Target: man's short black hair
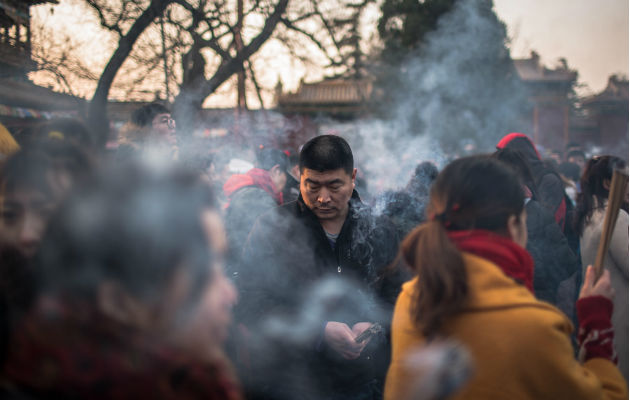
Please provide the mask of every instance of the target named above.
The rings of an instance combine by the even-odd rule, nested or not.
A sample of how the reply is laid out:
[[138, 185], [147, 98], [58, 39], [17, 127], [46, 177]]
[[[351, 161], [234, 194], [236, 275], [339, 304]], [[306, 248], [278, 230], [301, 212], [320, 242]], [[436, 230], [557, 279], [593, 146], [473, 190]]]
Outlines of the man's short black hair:
[[156, 103], [151, 103], [141, 107], [133, 112], [131, 116], [131, 122], [138, 126], [143, 127], [147, 126], [152, 124], [153, 120], [157, 115], [162, 114], [170, 114], [170, 110], [162, 104]]
[[322, 135], [309, 140], [303, 147], [300, 153], [299, 166], [301, 172], [306, 168], [321, 172], [335, 170], [340, 168], [350, 175], [352, 175], [354, 167], [353, 155], [350, 147], [346, 140], [336, 135]]

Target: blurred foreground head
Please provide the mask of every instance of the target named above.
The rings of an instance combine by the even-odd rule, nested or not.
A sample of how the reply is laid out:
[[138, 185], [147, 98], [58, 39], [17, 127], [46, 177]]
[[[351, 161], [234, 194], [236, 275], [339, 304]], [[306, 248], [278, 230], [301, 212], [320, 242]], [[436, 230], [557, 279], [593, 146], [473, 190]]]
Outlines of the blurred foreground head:
[[0, 167], [0, 249], [16, 251], [26, 258], [32, 257], [40, 242], [49, 217], [59, 205], [69, 190], [75, 185], [84, 180], [92, 167], [92, 161], [82, 149], [72, 143], [56, 140], [44, 140], [31, 144], [10, 156]]
[[214, 197], [208, 185], [203, 183], [196, 174], [185, 171], [164, 169], [155, 170], [137, 164], [103, 171], [70, 197], [51, 220], [36, 260], [44, 292], [55, 297], [90, 304], [109, 318], [185, 347], [199, 350], [223, 340], [231, 317], [231, 307], [235, 300], [235, 291], [222, 274], [222, 255], [226, 245], [222, 223], [214, 207]]

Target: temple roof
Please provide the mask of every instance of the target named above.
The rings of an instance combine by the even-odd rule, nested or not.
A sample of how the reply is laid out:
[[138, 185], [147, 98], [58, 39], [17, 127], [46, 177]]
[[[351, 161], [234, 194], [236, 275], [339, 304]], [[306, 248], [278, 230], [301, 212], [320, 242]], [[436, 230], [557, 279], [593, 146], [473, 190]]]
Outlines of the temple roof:
[[588, 105], [597, 103], [614, 102], [628, 102], [629, 96], [629, 82], [627, 78], [614, 75], [609, 77], [607, 87], [601, 92], [584, 100], [583, 104]]
[[6, 79], [0, 79], [0, 104], [13, 107], [22, 107], [31, 108], [44, 111], [69, 110], [78, 110], [85, 106], [86, 100], [67, 94], [59, 93], [47, 88], [36, 85], [28, 81], [18, 81]]
[[523, 81], [530, 82], [573, 82], [577, 77], [577, 71], [571, 70], [565, 65], [552, 70], [545, 67], [540, 63], [540, 57], [536, 52], [532, 52], [530, 58], [524, 59], [514, 59], [513, 61], [516, 69], [520, 77]]
[[332, 80], [326, 80], [315, 83], [301, 83], [299, 89], [294, 93], [284, 93], [279, 95], [278, 102], [280, 106], [296, 104], [353, 104], [362, 103], [369, 99], [372, 91], [372, 82], [368, 80], [347, 80], [336, 79]]

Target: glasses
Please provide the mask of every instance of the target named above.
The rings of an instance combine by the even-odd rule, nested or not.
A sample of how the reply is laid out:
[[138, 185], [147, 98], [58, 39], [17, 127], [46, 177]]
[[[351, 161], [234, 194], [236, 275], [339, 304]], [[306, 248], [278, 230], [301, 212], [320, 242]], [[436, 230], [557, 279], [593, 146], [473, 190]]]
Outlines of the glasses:
[[153, 123], [156, 124], [164, 124], [166, 125], [170, 128], [174, 128], [176, 127], [176, 123], [174, 119], [172, 117], [168, 116], [165, 116], [158, 119], [158, 120]]

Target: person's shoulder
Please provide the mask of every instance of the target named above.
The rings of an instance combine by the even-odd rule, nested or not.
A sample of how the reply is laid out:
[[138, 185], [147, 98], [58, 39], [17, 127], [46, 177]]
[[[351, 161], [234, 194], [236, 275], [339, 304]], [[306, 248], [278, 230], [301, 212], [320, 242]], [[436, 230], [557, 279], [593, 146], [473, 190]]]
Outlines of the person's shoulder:
[[620, 228], [624, 228], [624, 226], [626, 230], [628, 228], [629, 214], [625, 210], [621, 209], [617, 217], [617, 224], [619, 224]]
[[261, 188], [254, 185], [248, 185], [250, 186], [245, 186], [241, 188], [234, 192], [231, 196], [231, 203], [240, 201], [253, 200], [253, 199], [258, 200], [262, 198], [267, 198], [267, 197], [271, 198], [271, 195]]
[[[506, 303], [504, 307], [499, 307], [494, 310], [493, 315], [493, 320], [498, 324], [496, 328], [501, 330], [506, 335], [510, 336], [513, 334], [519, 337], [528, 339], [519, 342], [524, 349], [538, 344], [547, 342], [553, 336], [564, 337], [570, 335], [573, 330], [572, 324], [563, 313], [551, 304], [543, 301], [531, 299], [532, 301], [512, 304]], [[485, 321], [490, 324], [489, 320]]]
[[556, 172], [548, 168], [546, 168], [540, 179], [539, 185], [542, 186], [556, 185], [560, 185], [564, 189], [564, 185], [561, 178], [560, 177]]

